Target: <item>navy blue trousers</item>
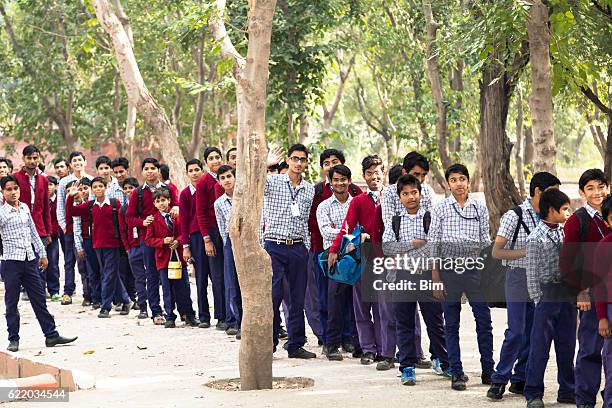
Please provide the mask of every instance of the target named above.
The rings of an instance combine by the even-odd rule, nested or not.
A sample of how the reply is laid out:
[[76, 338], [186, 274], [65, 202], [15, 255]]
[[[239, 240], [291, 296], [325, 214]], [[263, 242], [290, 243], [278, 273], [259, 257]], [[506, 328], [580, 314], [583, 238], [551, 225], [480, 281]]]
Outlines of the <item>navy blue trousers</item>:
[[196, 299], [198, 307], [198, 316], [200, 321], [210, 323], [210, 308], [208, 300], [208, 281], [210, 268], [206, 268], [204, 264], [208, 264], [208, 259], [205, 254], [203, 239], [200, 232], [197, 232], [190, 235], [189, 239], [190, 249], [193, 261], [196, 285]]
[[49, 295], [59, 294], [60, 289], [60, 285], [59, 278], [60, 280], [59, 259], [59, 251], [60, 243], [58, 237], [53, 237], [50, 244], [46, 248], [47, 256], [49, 264], [47, 268], [44, 273], [45, 277], [46, 285]]
[[86, 261], [86, 265], [88, 276], [89, 288], [90, 286], [91, 301], [98, 304], [102, 304], [101, 287], [101, 280], [102, 282], [100, 267], [96, 253], [93, 247], [92, 240], [83, 240], [83, 247], [87, 255]]
[[[204, 273], [212, 278], [211, 279], [213, 293], [214, 311], [214, 316], [218, 321], [223, 322], [232, 321], [231, 311], [226, 311], [223, 259], [223, 243], [217, 227], [208, 230], [208, 234], [214, 245], [216, 252], [216, 256], [206, 256], [208, 262], [204, 262]], [[204, 245], [203, 240], [201, 245]]]
[[[328, 349], [341, 346], [342, 342], [348, 342], [352, 344], [358, 345], [359, 343], [352, 304], [353, 304], [353, 286], [337, 282], [326, 278], [327, 284], [327, 290], [325, 294], [327, 295], [327, 317], [325, 337], [324, 343]], [[350, 308], [347, 312], [347, 310], [350, 304]]]
[[598, 321], [595, 309], [595, 305], [593, 301], [591, 310], [579, 312], [578, 338], [579, 346], [576, 358], [575, 375], [576, 404], [595, 404], [600, 388], [601, 383], [602, 355], [604, 340], [598, 333]]
[[224, 247], [224, 263], [225, 275], [226, 295], [229, 301], [229, 307], [231, 310], [232, 314], [235, 318], [235, 327], [240, 330], [241, 326], [242, 314], [242, 304], [240, 287], [234, 261], [232, 246], [229, 236]]
[[[120, 279], [129, 297], [133, 301], [135, 301], [136, 297], [135, 282], [133, 274], [130, 266], [128, 254], [122, 249], [120, 250], [119, 267], [119, 273]], [[116, 296], [120, 296], [120, 291], [117, 289]]]
[[[110, 311], [112, 306], [112, 302], [117, 286], [117, 281], [119, 279], [119, 248], [99, 248], [95, 250], [101, 270], [101, 310]], [[120, 298], [123, 303], [128, 303], [130, 299], [121, 284], [122, 293]]]
[[159, 273], [156, 267], [155, 258], [155, 248], [145, 245], [143, 240], [141, 242], [141, 246], [143, 253], [143, 257], [146, 275], [146, 286], [147, 298], [152, 315], [151, 317], [162, 315], [162, 310], [160, 304], [160, 291], [159, 293], [160, 280]]
[[76, 287], [75, 282], [75, 276], [76, 256], [74, 246], [74, 233], [66, 233], [64, 236], [64, 273], [65, 277], [64, 288], [64, 294], [72, 296], [74, 293]]
[[146, 274], [143, 257], [143, 250], [142, 246], [141, 246], [130, 249], [128, 256], [129, 261], [134, 280], [134, 284], [137, 298], [136, 299], [138, 305], [141, 311], [146, 311], [147, 307]]
[[165, 319], [175, 321], [177, 316], [174, 312], [175, 307], [180, 316], [186, 316], [195, 317], [195, 312], [192, 307], [192, 301], [190, 295], [190, 290], [188, 272], [186, 267], [183, 267], [181, 279], [168, 279], [168, 269], [164, 268], [159, 270], [163, 294], [163, 302], [165, 315]]
[[49, 312], [46, 305], [44, 284], [41, 278], [37, 260], [27, 261], [23, 261], [3, 260], [1, 271], [4, 283], [5, 293], [4, 298], [5, 302], [8, 337], [9, 341], [19, 341], [20, 315], [18, 309], [18, 303], [20, 296], [20, 290], [22, 286], [26, 291], [37, 319], [46, 338], [47, 337], [53, 337], [58, 335], [53, 317]]

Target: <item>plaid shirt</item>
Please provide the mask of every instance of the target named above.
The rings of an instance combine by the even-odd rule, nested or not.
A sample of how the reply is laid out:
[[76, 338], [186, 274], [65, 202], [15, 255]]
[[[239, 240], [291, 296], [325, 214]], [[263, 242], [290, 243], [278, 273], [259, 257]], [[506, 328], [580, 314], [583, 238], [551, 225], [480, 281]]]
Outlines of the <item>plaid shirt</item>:
[[[263, 223], [265, 227], [263, 234], [263, 240], [272, 240], [303, 239], [306, 248], [310, 248], [310, 242], [308, 226], [308, 219], [310, 207], [314, 196], [314, 189], [313, 185], [302, 179], [299, 185], [294, 188], [291, 183], [288, 174], [274, 175], [267, 176], [264, 188]], [[294, 202], [298, 205], [299, 215], [294, 217], [292, 214], [291, 207]]]
[[[500, 221], [500, 226], [497, 235], [508, 240], [504, 249], [510, 249], [512, 241], [519, 219], [518, 215], [512, 210], [508, 210], [502, 217]], [[522, 217], [525, 224], [530, 232], [534, 231], [540, 218], [538, 214], [533, 209], [530, 199], [526, 199], [520, 206], [522, 210]], [[516, 242], [514, 248], [516, 250], [525, 249], [528, 235], [529, 235], [522, 225], [519, 229]], [[527, 268], [527, 261], [525, 257], [515, 260], [503, 260], [504, 265], [514, 268]]]
[[47, 257], [45, 248], [40, 237], [36, 229], [28, 207], [25, 203], [20, 202], [18, 209], [6, 203], [0, 207], [0, 235], [2, 239], [3, 251], [1, 260], [30, 261], [35, 259], [37, 253], [40, 258]]
[[551, 283], [558, 283], [562, 281], [561, 273], [559, 267], [559, 255], [564, 237], [564, 229], [560, 226], [552, 228], [541, 220], [537, 226], [527, 238], [527, 287], [530, 298], [537, 303], [543, 296], [541, 285]]
[[431, 223], [427, 241], [431, 243], [431, 252], [433, 257], [448, 257], [452, 258], [467, 257], [478, 257], [481, 249], [490, 244], [488, 210], [484, 204], [468, 196], [463, 210], [459, 205], [455, 198], [451, 195], [438, 203], [431, 212]]
[[412, 243], [413, 240], [427, 240], [427, 235], [424, 230], [423, 217], [427, 211], [420, 207], [416, 214], [409, 214], [404, 207], [400, 215], [399, 241], [394, 233], [392, 226], [384, 230], [382, 241], [382, 246], [384, 254], [388, 256], [393, 256], [399, 254], [410, 254], [412, 258], [425, 257], [431, 252], [427, 245], [415, 249]]
[[317, 222], [323, 241], [324, 249], [331, 247], [336, 237], [340, 232], [342, 224], [346, 216], [350, 203], [352, 200], [352, 196], [348, 193], [348, 198], [345, 203], [341, 203], [334, 195], [321, 202], [317, 209], [316, 214]]
[[220, 234], [224, 244], [225, 245], [227, 241], [229, 234], [228, 228], [229, 224], [232, 205], [231, 197], [230, 199], [225, 193], [217, 199], [214, 203], [214, 209], [218, 227]]
[[[108, 185], [106, 192], [106, 197], [115, 199], [123, 206], [127, 204], [128, 200], [127, 196], [126, 196], [121, 188], [117, 179], [113, 177], [111, 182]], [[92, 195], [90, 195], [90, 199], [92, 199]]]
[[71, 182], [77, 180], [77, 177], [72, 173], [65, 177], [60, 180], [57, 192], [58, 201], [56, 210], [58, 223], [64, 232], [66, 228], [65, 203], [66, 205], [67, 195], [66, 186]]
[[[383, 189], [381, 197], [381, 204], [382, 216], [385, 230], [390, 229], [391, 218], [395, 215], [399, 215], [405, 209], [401, 202], [397, 193], [397, 184], [392, 184]], [[432, 187], [425, 183], [421, 184], [421, 194], [420, 207], [425, 211], [432, 211], [432, 204], [435, 193]]]

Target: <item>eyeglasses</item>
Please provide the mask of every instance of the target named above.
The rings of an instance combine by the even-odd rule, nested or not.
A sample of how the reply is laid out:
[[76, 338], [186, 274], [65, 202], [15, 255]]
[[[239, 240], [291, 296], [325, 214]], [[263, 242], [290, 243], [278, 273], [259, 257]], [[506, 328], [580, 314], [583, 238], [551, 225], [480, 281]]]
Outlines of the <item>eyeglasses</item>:
[[309, 161], [309, 159], [304, 157], [292, 156], [289, 158], [292, 162], [296, 163], [300, 162], [303, 164], [307, 164]]

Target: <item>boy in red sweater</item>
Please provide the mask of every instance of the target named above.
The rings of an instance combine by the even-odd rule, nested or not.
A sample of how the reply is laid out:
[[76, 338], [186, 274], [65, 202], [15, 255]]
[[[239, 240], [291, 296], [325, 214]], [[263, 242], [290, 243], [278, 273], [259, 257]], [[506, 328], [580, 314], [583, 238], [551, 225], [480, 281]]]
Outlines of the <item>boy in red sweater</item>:
[[[91, 214], [92, 224], [92, 242], [101, 270], [102, 281], [101, 286], [101, 308], [98, 318], [109, 318], [113, 298], [119, 277], [119, 261], [121, 242], [120, 234], [122, 221], [118, 215], [120, 211], [121, 205], [116, 199], [110, 199], [106, 197], [107, 182], [101, 177], [95, 177], [91, 183], [91, 189], [96, 199], [84, 202], [75, 206], [74, 199], [78, 192], [78, 184], [70, 188], [69, 195], [66, 206], [67, 216], [78, 216], [85, 217]], [[122, 284], [120, 297], [123, 304], [120, 314], [128, 316], [132, 303]]]
[[[181, 229], [179, 219], [172, 220], [170, 213], [170, 192], [166, 189], [158, 189], [153, 194], [154, 207], [158, 210], [154, 215], [154, 220], [147, 229], [145, 240], [147, 246], [155, 248], [155, 257], [156, 267], [160, 275], [164, 300], [165, 322], [164, 327], [174, 329], [176, 317], [174, 310], [176, 306], [180, 316], [184, 316], [186, 324], [193, 327], [198, 326], [200, 322], [196, 319], [191, 300], [188, 274], [179, 239]], [[168, 266], [174, 251], [178, 252], [178, 258], [182, 265], [182, 274], [181, 279], [168, 279]]]
[[51, 241], [46, 249], [49, 262], [49, 264], [45, 272], [47, 290], [52, 301], [60, 301], [61, 297], [59, 294], [60, 286], [59, 279], [60, 275], [59, 266], [59, 234], [60, 228], [58, 223], [56, 214], [57, 198], [56, 192], [59, 181], [56, 177], [51, 176], [47, 176], [50, 213], [51, 221], [51, 229], [50, 233]]

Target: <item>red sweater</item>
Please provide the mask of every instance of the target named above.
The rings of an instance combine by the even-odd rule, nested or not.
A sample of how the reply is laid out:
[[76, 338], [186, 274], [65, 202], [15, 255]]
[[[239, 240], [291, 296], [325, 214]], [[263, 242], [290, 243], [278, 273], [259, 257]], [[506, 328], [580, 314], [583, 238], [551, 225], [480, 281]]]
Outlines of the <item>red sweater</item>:
[[339, 233], [330, 248], [330, 252], [338, 253], [341, 245], [343, 236], [351, 233], [359, 223], [369, 235], [372, 243], [380, 243], [382, 239], [383, 225], [380, 201], [375, 205], [371, 197], [365, 192], [351, 200], [346, 216]]
[[[321, 195], [317, 195], [316, 192], [310, 209], [308, 223], [311, 236], [311, 252], [320, 252], [324, 250], [323, 245], [323, 240], [318, 225], [316, 214], [317, 209], [320, 203], [326, 199], [332, 196], [333, 193], [329, 184], [326, 179], [323, 183], [323, 190]], [[355, 186], [357, 194], [353, 195], [352, 189], [349, 189], [349, 193], [354, 197], [364, 192], [357, 186]]]
[[122, 220], [123, 224], [121, 232], [121, 236], [124, 247], [128, 252], [134, 248], [140, 247], [140, 241], [138, 237], [134, 238], [133, 228], [129, 227], [126, 219], [126, 215], [127, 207], [122, 207], [120, 213], [119, 211], [119, 216]]
[[[103, 205], [102, 209], [98, 205], [94, 204], [91, 211], [93, 222], [92, 244], [94, 249], [105, 248], [120, 248], [120, 238], [115, 237], [115, 230], [113, 218], [113, 210], [111, 205]], [[75, 206], [72, 196], [69, 196], [67, 201], [66, 212], [67, 217], [78, 216], [82, 217], [82, 220], [89, 217], [89, 200]], [[119, 231], [121, 231], [123, 223], [121, 217], [118, 217], [119, 225]], [[117, 210], [119, 215], [121, 209], [121, 204], [117, 201]], [[85, 224], [82, 231], [86, 230]]]
[[[146, 233], [146, 229], [143, 225], [144, 220], [147, 216], [156, 214], [158, 212], [154, 205], [152, 197], [153, 197], [152, 193], [149, 188], [145, 184], [132, 192], [126, 213], [126, 218], [129, 228], [137, 227], [140, 239], [144, 239]], [[170, 183], [169, 187], [170, 191], [170, 207], [178, 206], [179, 205], [176, 187]], [[142, 213], [138, 213], [138, 190], [143, 188], [143, 199], [140, 206], [142, 209]]]
[[180, 241], [182, 245], [189, 245], [189, 236], [194, 233], [200, 232], [196, 210], [196, 195], [191, 193], [190, 187], [188, 186], [181, 191], [179, 199], [179, 214], [181, 229]]
[[50, 202], [49, 207], [50, 205], [51, 227], [51, 234], [52, 238], [59, 237], [60, 228], [59, 224], [57, 220], [57, 215], [56, 211], [57, 205], [57, 195], [55, 195], [55, 199], [53, 200], [49, 200]]
[[48, 190], [48, 181], [46, 177], [39, 173], [37, 174], [34, 195], [34, 205], [32, 209], [30, 179], [24, 167], [20, 170], [12, 175], [16, 178], [20, 188], [20, 201], [26, 204], [30, 210], [37, 231], [40, 237], [45, 237], [51, 234], [52, 230]]
[[209, 236], [208, 229], [213, 228], [217, 228], [217, 224], [214, 209], [214, 201], [223, 194], [224, 190], [211, 173], [207, 173], [199, 180], [196, 186], [196, 204], [197, 220], [199, 227], [199, 229], [203, 236]]
[[[168, 244], [163, 243], [165, 237], [172, 237], [178, 240], [180, 236], [180, 222], [178, 219], [173, 222], [173, 230], [170, 230], [164, 218], [159, 211], [154, 216], [155, 218], [152, 224], [147, 229], [145, 239], [145, 243], [147, 246], [155, 248], [155, 253], [156, 267], [158, 270], [167, 268], [170, 260], [172, 252]], [[178, 246], [177, 251], [180, 259], [183, 266], [186, 266], [182, 253], [182, 247]]]
[[594, 294], [596, 300], [596, 312], [599, 319], [607, 318], [607, 305], [612, 303], [612, 231], [601, 240], [595, 249], [593, 259], [595, 278]]

